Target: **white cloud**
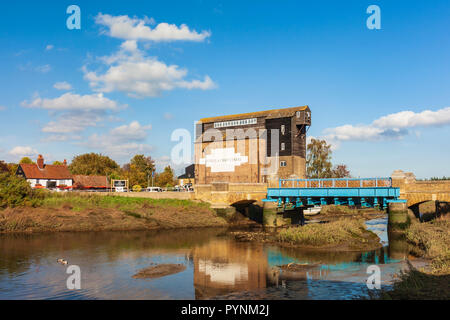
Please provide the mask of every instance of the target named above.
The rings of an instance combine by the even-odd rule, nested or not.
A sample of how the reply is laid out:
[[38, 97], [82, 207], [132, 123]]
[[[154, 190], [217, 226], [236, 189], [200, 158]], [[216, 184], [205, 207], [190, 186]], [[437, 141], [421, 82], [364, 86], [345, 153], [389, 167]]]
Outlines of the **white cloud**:
[[64, 82], [58, 82], [53, 85], [54, 88], [58, 90], [71, 90], [72, 88], [71, 84], [68, 83], [68, 82], [62, 81]]
[[163, 62], [159, 61], [156, 57], [147, 57], [143, 52], [139, 50], [134, 42], [127, 42], [123, 43], [119, 52], [110, 56], [102, 57], [101, 60], [108, 68], [103, 74], [88, 70], [84, 66], [85, 79], [89, 81], [90, 87], [99, 92], [109, 92], [118, 91], [127, 93], [130, 97], [154, 97], [159, 95], [164, 91], [169, 91], [177, 88], [205, 90], [215, 88], [216, 86], [209, 76], [205, 76], [203, 80], [193, 80], [189, 81], [185, 79], [188, 73], [186, 69], [182, 69], [175, 65], [167, 65]]
[[37, 155], [38, 151], [32, 148], [33, 147], [25, 146], [17, 146], [8, 152], [8, 153], [13, 156], [16, 157], [25, 157], [25, 156], [29, 157], [33, 157]]
[[334, 128], [329, 128], [324, 131], [326, 140], [337, 142], [342, 141], [371, 141], [393, 139], [399, 139], [409, 134], [409, 129], [418, 127], [441, 126], [450, 125], [450, 106], [436, 111], [427, 110], [416, 113], [412, 111], [404, 111], [391, 114], [379, 118], [368, 125], [345, 125]]
[[106, 14], [99, 13], [96, 17], [96, 23], [107, 27], [107, 34], [112, 37], [127, 40], [169, 41], [177, 41], [181, 40], [188, 41], [203, 41], [212, 34], [208, 31], [203, 31], [199, 34], [196, 30], [191, 30], [187, 25], [183, 24], [179, 27], [174, 24], [160, 23], [153, 28], [145, 24], [154, 24], [154, 20], [146, 18], [142, 19], [135, 18], [131, 18], [125, 15], [121, 16], [113, 16]]
[[63, 142], [73, 140], [80, 140], [82, 137], [78, 135], [59, 134], [53, 134], [41, 140], [44, 142]]
[[48, 44], [50, 45], [47, 45], [45, 49], [46, 51], [50, 51], [50, 50], [54, 49], [54, 45]]
[[47, 73], [51, 71], [51, 66], [48, 64], [40, 66], [39, 66], [35, 68], [35, 71], [42, 73]]
[[409, 128], [423, 126], [423, 127], [430, 126], [435, 126], [446, 125], [450, 124], [450, 106], [436, 111], [428, 110], [423, 111], [418, 113], [411, 111], [404, 111], [388, 115], [380, 118], [374, 121], [373, 124], [375, 126], [385, 128]]
[[75, 110], [81, 111], [82, 110], [86, 111], [113, 110], [117, 110], [125, 106], [120, 106], [117, 102], [104, 97], [102, 93], [87, 95], [81, 95], [70, 93], [66, 93], [57, 98], [51, 99], [43, 99], [37, 96], [32, 102], [22, 101], [22, 106], [33, 108], [39, 108], [56, 111]]
[[140, 125], [138, 121], [134, 121], [127, 125], [123, 125], [113, 129], [110, 132], [110, 136], [114, 139], [121, 141], [130, 141], [128, 140], [139, 141], [144, 140], [147, 136], [147, 131], [152, 129], [151, 125], [144, 126]]
[[85, 128], [90, 127], [94, 127], [103, 120], [103, 117], [99, 114], [91, 112], [76, 112], [72, 113], [64, 113], [58, 117], [57, 117], [56, 121], [52, 121], [48, 123], [42, 128], [42, 132], [49, 133], [67, 134], [77, 132], [82, 132]]
[[124, 160], [128, 160], [134, 155], [138, 153], [146, 153], [151, 151], [152, 147], [142, 142], [147, 138], [147, 131], [151, 130], [151, 125], [142, 126], [138, 121], [134, 121], [129, 124], [117, 127], [109, 131], [109, 133], [105, 135], [93, 134], [85, 141], [78, 144], [101, 152], [110, 156], [119, 158]]

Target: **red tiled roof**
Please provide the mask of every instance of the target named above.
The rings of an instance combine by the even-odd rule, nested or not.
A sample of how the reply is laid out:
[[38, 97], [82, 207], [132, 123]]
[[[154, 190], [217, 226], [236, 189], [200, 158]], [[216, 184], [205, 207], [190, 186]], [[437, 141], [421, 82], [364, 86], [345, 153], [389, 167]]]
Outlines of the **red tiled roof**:
[[93, 176], [79, 175], [75, 175], [73, 176], [74, 182], [74, 187], [77, 188], [108, 188], [109, 184], [106, 176]]
[[20, 164], [19, 166], [21, 167], [27, 179], [53, 179], [57, 180], [68, 179], [72, 179], [72, 175], [68, 169], [66, 165], [44, 165], [44, 168], [42, 170], [38, 168], [37, 164]]

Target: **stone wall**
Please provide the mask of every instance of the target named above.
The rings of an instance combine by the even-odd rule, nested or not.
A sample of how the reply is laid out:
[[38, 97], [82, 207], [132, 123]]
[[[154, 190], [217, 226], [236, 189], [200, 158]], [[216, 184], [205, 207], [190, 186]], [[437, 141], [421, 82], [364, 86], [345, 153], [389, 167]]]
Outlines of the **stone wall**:
[[450, 202], [450, 180], [436, 181], [417, 181], [413, 173], [404, 172], [400, 170], [396, 170], [392, 175], [392, 182], [394, 187], [400, 187], [400, 199], [407, 199], [407, 207], [426, 201], [435, 201]]

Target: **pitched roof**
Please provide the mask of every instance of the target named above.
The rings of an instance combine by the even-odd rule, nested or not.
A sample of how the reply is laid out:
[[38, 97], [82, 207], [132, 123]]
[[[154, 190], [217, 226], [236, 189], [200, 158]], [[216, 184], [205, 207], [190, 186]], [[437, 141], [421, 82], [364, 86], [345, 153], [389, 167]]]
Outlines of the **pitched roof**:
[[203, 123], [215, 122], [217, 121], [235, 119], [242, 119], [252, 117], [260, 117], [275, 118], [290, 117], [294, 115], [296, 111], [302, 111], [310, 108], [307, 106], [301, 106], [297, 107], [279, 109], [275, 109], [263, 111], [249, 113], [245, 113], [232, 115], [221, 116], [206, 118], [201, 119], [200, 122]]
[[21, 167], [27, 179], [53, 179], [57, 180], [68, 179], [72, 179], [72, 175], [68, 169], [66, 165], [44, 165], [43, 169], [38, 168], [37, 164], [19, 164], [19, 167]]
[[77, 188], [108, 188], [109, 185], [108, 180], [106, 176], [95, 176], [79, 175], [75, 175], [73, 176], [74, 182], [74, 187]]

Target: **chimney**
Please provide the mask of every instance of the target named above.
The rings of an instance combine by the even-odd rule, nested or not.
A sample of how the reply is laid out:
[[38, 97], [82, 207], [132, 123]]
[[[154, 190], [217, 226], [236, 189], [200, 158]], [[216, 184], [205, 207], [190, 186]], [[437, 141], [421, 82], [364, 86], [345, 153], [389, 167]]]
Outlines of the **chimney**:
[[63, 165], [67, 166], [67, 162], [66, 159], [64, 159], [63, 164]]
[[37, 161], [37, 165], [39, 169], [44, 169], [44, 159], [42, 155], [38, 155]]

